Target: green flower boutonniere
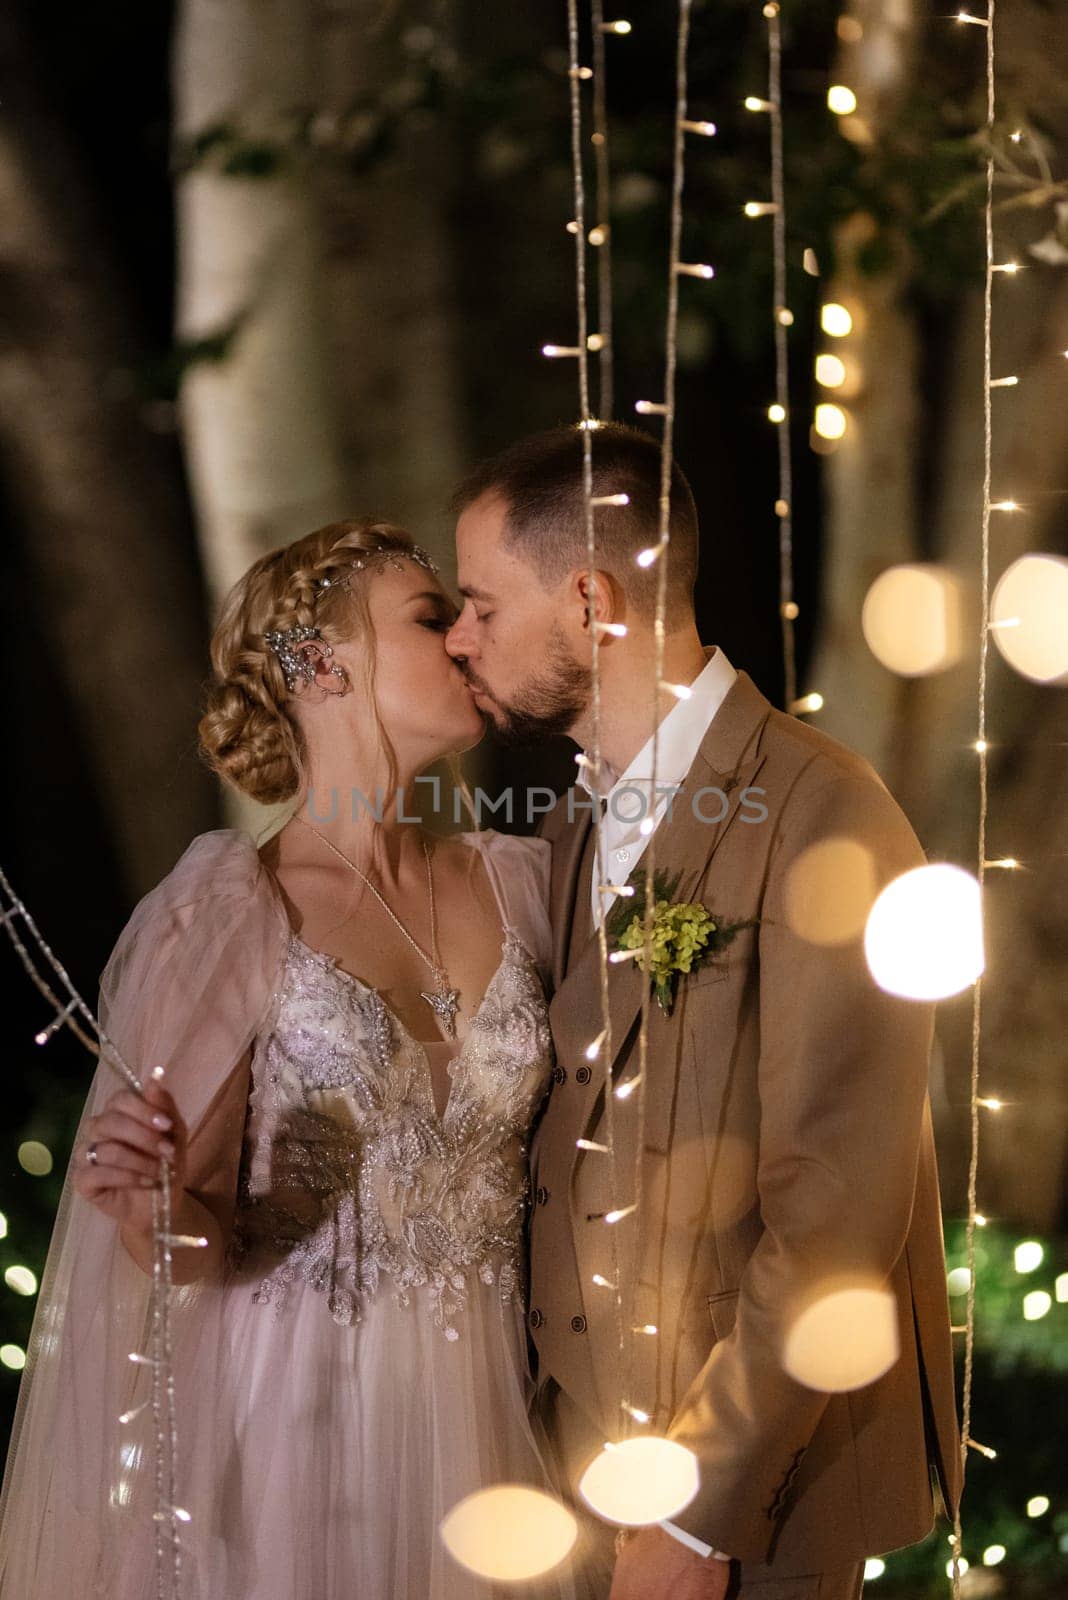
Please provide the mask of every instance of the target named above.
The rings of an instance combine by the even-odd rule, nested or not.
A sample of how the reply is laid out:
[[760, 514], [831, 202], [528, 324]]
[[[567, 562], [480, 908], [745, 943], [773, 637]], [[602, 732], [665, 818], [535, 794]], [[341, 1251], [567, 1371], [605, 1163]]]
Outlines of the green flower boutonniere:
[[[674, 903], [672, 899], [680, 877], [669, 880], [656, 871], [653, 880], [654, 896], [650, 973], [652, 990], [663, 1011], [670, 1016], [680, 975], [687, 975], [724, 950], [740, 931], [758, 924], [759, 918], [727, 923], [700, 902]], [[634, 951], [636, 964], [646, 971], [646, 953], [644, 948], [645, 876], [639, 867], [628, 882], [635, 894], [619, 898], [606, 919], [606, 935], [611, 952]]]

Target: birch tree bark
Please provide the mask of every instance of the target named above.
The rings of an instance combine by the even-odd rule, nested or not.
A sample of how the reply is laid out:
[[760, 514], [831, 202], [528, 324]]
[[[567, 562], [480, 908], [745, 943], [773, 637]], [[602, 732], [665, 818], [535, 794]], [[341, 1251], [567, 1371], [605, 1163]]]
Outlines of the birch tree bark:
[[313, 13], [306, 0], [184, 0], [177, 25], [173, 69], [176, 137], [187, 147], [223, 126], [233, 131], [182, 174], [177, 183], [178, 243], [177, 329], [181, 341], [194, 342], [233, 333], [219, 361], [198, 361], [189, 368], [182, 388], [181, 411], [204, 562], [212, 598], [217, 601], [258, 555], [346, 512], [347, 505], [326, 350], [329, 333], [322, 311], [320, 231], [311, 183], [292, 136], [297, 119], [307, 113], [317, 87]]

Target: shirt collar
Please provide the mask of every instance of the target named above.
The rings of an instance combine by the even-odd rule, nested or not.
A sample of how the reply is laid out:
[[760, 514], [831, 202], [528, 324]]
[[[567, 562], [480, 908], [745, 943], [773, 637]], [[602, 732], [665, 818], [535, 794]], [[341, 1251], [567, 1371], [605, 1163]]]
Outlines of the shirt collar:
[[[657, 785], [680, 786], [691, 766], [708, 728], [738, 674], [720, 647], [713, 647], [711, 656], [699, 675], [691, 682], [692, 695], [677, 702], [661, 721], [658, 732]], [[617, 786], [640, 786], [651, 782], [653, 740], [651, 735], [621, 775], [602, 757], [603, 778], [598, 786], [590, 775], [590, 768], [579, 765], [576, 783], [594, 799], [608, 797]]]

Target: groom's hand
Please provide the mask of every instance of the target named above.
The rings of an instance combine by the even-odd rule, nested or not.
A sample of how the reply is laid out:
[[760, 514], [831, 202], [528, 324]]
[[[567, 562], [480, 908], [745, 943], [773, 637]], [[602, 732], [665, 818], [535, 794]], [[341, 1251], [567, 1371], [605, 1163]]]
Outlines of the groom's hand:
[[645, 1529], [627, 1541], [616, 1562], [609, 1600], [724, 1600], [730, 1577], [730, 1562], [700, 1556], [662, 1530], [654, 1527]]

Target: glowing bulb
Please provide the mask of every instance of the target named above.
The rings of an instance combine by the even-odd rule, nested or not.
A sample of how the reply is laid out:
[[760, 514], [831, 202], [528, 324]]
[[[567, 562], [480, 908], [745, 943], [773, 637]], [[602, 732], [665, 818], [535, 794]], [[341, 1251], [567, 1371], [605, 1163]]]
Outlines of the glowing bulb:
[[996, 501], [991, 503], [991, 510], [1002, 512], [1016, 512], [1020, 510], [1019, 504], [1012, 499]]
[[666, 415], [668, 409], [667, 404], [645, 400], [640, 400], [635, 403], [635, 412], [642, 415]]
[[880, 1577], [885, 1573], [886, 1567], [885, 1562], [880, 1558], [870, 1558], [866, 1561], [863, 1574], [865, 1581], [871, 1581]]
[[1050, 1508], [1050, 1499], [1044, 1495], [1038, 1495], [1029, 1499], [1026, 1506], [1026, 1513], [1029, 1518], [1035, 1518], [1045, 1515]]
[[602, 26], [605, 33], [621, 36], [629, 35], [632, 31], [632, 23], [628, 20], [618, 20], [605, 23]]
[[755, 96], [747, 96], [744, 101], [744, 105], [745, 109], [751, 112], [770, 112], [773, 108], [772, 102]]
[[1025, 1295], [1023, 1301], [1023, 1315], [1025, 1320], [1034, 1321], [1041, 1319], [1049, 1312], [1053, 1303], [1052, 1298], [1047, 1291], [1035, 1290]]
[[640, 1073], [631, 1078], [626, 1080], [618, 1085], [615, 1090], [616, 1099], [625, 1100], [629, 1098], [637, 1087], [640, 1080]]
[[869, 969], [878, 985], [891, 994], [919, 1000], [940, 1000], [968, 988], [984, 969], [983, 934], [979, 883], [972, 875], [949, 863], [936, 863], [913, 869], [897, 877], [882, 890], [868, 917], [864, 942]]
[[948, 1577], [952, 1578], [954, 1574], [954, 1565], [961, 1575], [965, 1574], [969, 1569], [969, 1564], [966, 1558], [961, 1557], [955, 1563], [952, 1557], [946, 1566], [946, 1573]]
[[713, 279], [715, 275], [715, 268], [705, 263], [688, 263], [678, 262], [675, 269], [679, 274], [691, 276], [707, 280]]
[[1016, 262], [1007, 262], [1009, 263], [994, 264], [991, 271], [1000, 272], [1004, 272], [1010, 274], [1017, 274], [1020, 270], [1020, 264]]
[[684, 684], [675, 684], [667, 682], [661, 682], [661, 688], [675, 697], [680, 700], [687, 700], [691, 698], [694, 692], [692, 686]]
[[793, 326], [795, 320], [793, 312], [789, 309], [785, 307], [779, 307], [776, 313], [776, 319], [781, 326], [788, 327]]
[[618, 1525], [643, 1526], [671, 1518], [689, 1504], [699, 1488], [698, 1463], [693, 1453], [674, 1441], [647, 1435], [624, 1440], [602, 1451], [584, 1472], [579, 1484], [581, 1496], [598, 1516]]
[[966, 1294], [970, 1286], [971, 1280], [971, 1275], [967, 1267], [959, 1267], [950, 1271], [947, 1277], [947, 1286], [950, 1296], [960, 1296]]
[[633, 1331], [637, 1333], [649, 1336], [655, 1336], [658, 1331], [657, 1326], [652, 1324], [646, 1324], [633, 1327]]
[[989, 747], [988, 741], [984, 739], [979, 739], [974, 742], [974, 747], [977, 753], [985, 753]]
[[1014, 1252], [1014, 1264], [1017, 1274], [1025, 1275], [1035, 1270], [1042, 1264], [1045, 1254], [1044, 1248], [1040, 1242], [1033, 1240], [1026, 1240], [1017, 1245]]
[[28, 1268], [21, 1265], [14, 1265], [7, 1268], [4, 1274], [5, 1284], [15, 1292], [23, 1296], [31, 1296], [36, 1293], [38, 1285], [36, 1275]]
[[607, 1030], [603, 1030], [586, 1048], [584, 1053], [587, 1060], [591, 1061], [596, 1059], [599, 1053]]
[[1056, 1277], [1054, 1288], [1055, 1296], [1058, 1303], [1068, 1303], [1068, 1273], [1062, 1273]]
[[746, 217], [755, 218], [774, 214], [778, 208], [773, 202], [750, 201], [745, 203], [743, 210]]
[[1007, 1551], [1005, 1546], [998, 1544], [993, 1544], [984, 1550], [982, 1559], [985, 1566], [994, 1566], [1000, 1564], [1005, 1558]]
[[849, 115], [857, 110], [857, 97], [851, 89], [843, 85], [834, 85], [827, 91], [827, 104], [832, 113], [839, 115]]
[[614, 637], [626, 637], [628, 632], [627, 625], [620, 623], [607, 623], [597, 622], [595, 625], [598, 632], [608, 634]]
[[20, 1370], [24, 1368], [26, 1363], [26, 1353], [20, 1346], [8, 1343], [0, 1346], [0, 1363], [12, 1370]]
[[814, 712], [822, 709], [824, 702], [822, 695], [818, 693], [811, 693], [793, 702], [790, 707], [791, 714], [804, 714]]
[[708, 121], [683, 119], [680, 125], [683, 130], [705, 137], [714, 137], [717, 132], [717, 125]]
[[830, 403], [820, 403], [815, 407], [814, 425], [816, 433], [820, 438], [837, 440], [843, 437], [847, 429], [847, 415], [841, 407]]
[[786, 416], [786, 410], [780, 403], [772, 403], [767, 409], [767, 414], [768, 418], [772, 423], [779, 424], [785, 420]]
[[598, 1273], [592, 1276], [592, 1282], [599, 1287], [609, 1289], [614, 1289], [615, 1285]]
[[474, 1492], [452, 1508], [440, 1524], [441, 1539], [453, 1560], [479, 1576], [502, 1582], [522, 1582], [549, 1572], [568, 1556], [579, 1533], [576, 1519], [562, 1504], [544, 1492], [523, 1485], [507, 1484]]
[[610, 1151], [608, 1146], [598, 1142], [581, 1138], [576, 1141], [576, 1148], [589, 1152], [609, 1154]]
[[582, 354], [581, 348], [560, 346], [553, 344], [547, 344], [542, 347], [542, 355], [548, 358], [575, 357]]
[[821, 326], [823, 331], [832, 337], [847, 337], [853, 330], [853, 319], [847, 308], [840, 304], [831, 302], [823, 305], [821, 309]]
[[977, 1213], [976, 1214], [974, 1219], [977, 1226], [982, 1227], [987, 1226], [987, 1222], [988, 1220], [985, 1215]]
[[624, 1408], [633, 1419], [643, 1425], [647, 1424], [651, 1419], [650, 1414], [639, 1408], [633, 1406], [628, 1403], [624, 1403]]
[[650, 817], [642, 819], [639, 825], [639, 832], [642, 836], [647, 837], [654, 831], [656, 824], [655, 818]]
[[624, 507], [630, 505], [630, 495], [625, 493], [592, 497], [590, 504], [595, 507]]
[[624, 1219], [635, 1212], [637, 1208], [635, 1204], [630, 1205], [613, 1210], [605, 1214], [604, 1220], [606, 1224], [613, 1225]]
[[[596, 248], [603, 246], [608, 236], [608, 229], [601, 225], [597, 225], [590, 230], [588, 237], [590, 245]], [[588, 346], [591, 350], [600, 350], [604, 345], [603, 335], [591, 335], [587, 342]]]

